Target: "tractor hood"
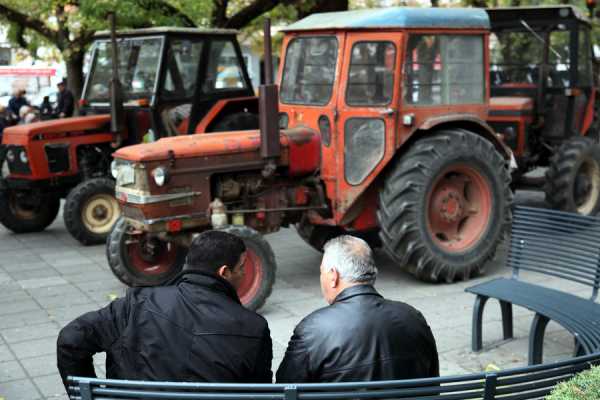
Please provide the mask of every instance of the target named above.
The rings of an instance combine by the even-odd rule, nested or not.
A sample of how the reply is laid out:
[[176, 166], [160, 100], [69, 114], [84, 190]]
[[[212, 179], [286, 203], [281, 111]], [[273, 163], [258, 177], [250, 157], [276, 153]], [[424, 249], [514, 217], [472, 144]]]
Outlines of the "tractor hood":
[[110, 122], [110, 114], [108, 114], [58, 119], [38, 122], [28, 124], [12, 126], [5, 129], [3, 135], [3, 144], [14, 144], [23, 142], [24, 139], [28, 139], [40, 134], [57, 134], [90, 130], [95, 129], [100, 129]]
[[[260, 160], [260, 131], [256, 130], [197, 134], [165, 138], [152, 143], [129, 146], [121, 149], [113, 154], [114, 158], [134, 162], [152, 162], [178, 159], [195, 158], [213, 156], [232, 156], [243, 153], [254, 160]], [[308, 128], [298, 128], [280, 131], [280, 142], [283, 149], [279, 164], [301, 166], [302, 170], [315, 170], [320, 165], [320, 136], [314, 131]]]

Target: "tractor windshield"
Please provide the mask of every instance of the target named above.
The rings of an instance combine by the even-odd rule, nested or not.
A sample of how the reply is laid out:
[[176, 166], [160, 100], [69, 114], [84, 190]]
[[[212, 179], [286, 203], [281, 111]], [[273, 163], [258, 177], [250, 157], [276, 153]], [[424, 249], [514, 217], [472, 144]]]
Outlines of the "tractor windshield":
[[[152, 38], [130, 38], [118, 40], [119, 76], [123, 91], [123, 96], [125, 101], [151, 97], [155, 93], [161, 50], [164, 38], [154, 37]], [[84, 98], [89, 102], [109, 102], [109, 92], [112, 70], [111, 46], [109, 40], [97, 42], [92, 61]]]

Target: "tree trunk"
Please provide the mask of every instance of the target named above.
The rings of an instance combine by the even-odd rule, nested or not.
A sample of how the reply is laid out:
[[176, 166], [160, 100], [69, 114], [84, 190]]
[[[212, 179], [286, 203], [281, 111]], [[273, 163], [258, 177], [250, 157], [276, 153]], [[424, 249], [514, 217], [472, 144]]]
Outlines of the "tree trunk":
[[84, 81], [83, 72], [84, 56], [84, 52], [76, 52], [71, 55], [65, 62], [67, 69], [67, 87], [73, 94], [75, 101], [75, 106], [78, 110], [78, 101], [81, 97]]

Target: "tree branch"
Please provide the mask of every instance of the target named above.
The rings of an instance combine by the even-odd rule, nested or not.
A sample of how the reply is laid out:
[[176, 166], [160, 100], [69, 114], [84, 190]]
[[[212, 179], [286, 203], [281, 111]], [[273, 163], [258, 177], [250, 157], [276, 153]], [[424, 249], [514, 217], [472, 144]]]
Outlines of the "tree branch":
[[249, 24], [254, 19], [276, 7], [282, 1], [278, 0], [255, 0], [253, 3], [239, 11], [226, 21], [225, 26], [220, 26], [224, 28], [239, 29]]
[[18, 11], [12, 9], [4, 5], [0, 4], [0, 18], [3, 18], [9, 21], [20, 25], [24, 27], [35, 31], [49, 40], [57, 45], [58, 39], [57, 33], [50, 29], [41, 21], [26, 15]]
[[213, 27], [217, 27], [221, 28], [225, 26], [228, 22], [226, 14], [228, 5], [228, 0], [213, 0], [213, 7], [211, 15], [210, 24]]
[[182, 23], [185, 27], [197, 27], [196, 23], [187, 15], [177, 8], [168, 3], [163, 0], [137, 0], [138, 6], [139, 6], [145, 9], [150, 9], [155, 10], [166, 16], [173, 17], [180, 19]]

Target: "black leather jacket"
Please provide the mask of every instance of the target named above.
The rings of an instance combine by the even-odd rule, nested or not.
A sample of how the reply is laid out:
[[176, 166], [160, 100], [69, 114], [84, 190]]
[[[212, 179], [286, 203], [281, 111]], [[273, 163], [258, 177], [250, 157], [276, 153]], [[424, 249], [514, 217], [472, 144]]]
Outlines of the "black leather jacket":
[[371, 285], [358, 285], [346, 289], [339, 294], [332, 305], [318, 310], [303, 319], [295, 329], [284, 358], [276, 374], [277, 382], [322, 382], [363, 381], [433, 377], [439, 376], [438, 356], [435, 341], [430, 329], [421, 313], [412, 307], [404, 303], [384, 299]]
[[103, 309], [85, 314], [68, 324], [59, 334], [57, 345], [58, 368], [64, 381], [68, 375], [95, 377], [92, 357], [94, 353], [107, 352], [106, 372], [107, 378], [143, 380], [271, 383], [272, 344], [267, 323], [263, 317], [242, 307], [233, 287], [224, 279], [198, 273], [185, 273], [174, 286], [129, 289], [125, 297], [116, 300]]

